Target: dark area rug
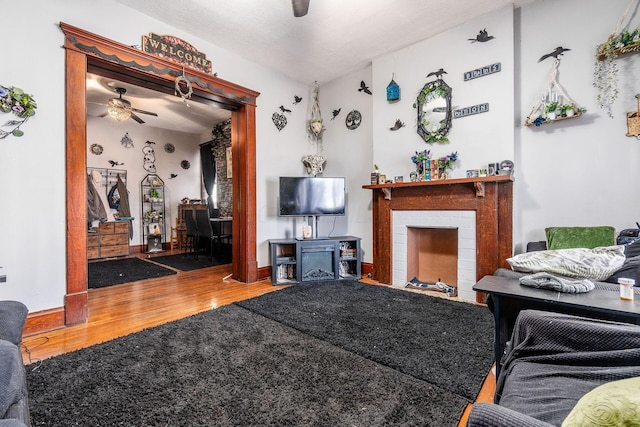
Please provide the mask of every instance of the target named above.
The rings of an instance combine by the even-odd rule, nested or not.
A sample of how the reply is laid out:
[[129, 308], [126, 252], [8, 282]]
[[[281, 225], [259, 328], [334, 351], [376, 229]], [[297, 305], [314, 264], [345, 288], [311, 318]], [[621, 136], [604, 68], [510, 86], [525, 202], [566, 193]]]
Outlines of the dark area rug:
[[200, 254], [196, 260], [193, 254], [175, 254], [173, 255], [159, 256], [150, 258], [151, 261], [166, 265], [182, 271], [190, 271], [218, 265], [227, 264], [231, 262], [229, 259], [214, 257], [213, 260], [209, 254]]
[[236, 304], [364, 357], [448, 390], [471, 401], [475, 399], [493, 362], [494, 321], [490, 311], [485, 307], [386, 287], [369, 285], [353, 281], [340, 282], [322, 282], [297, 285]]
[[[45, 360], [35, 371], [27, 367], [32, 426], [393, 426], [456, 426], [466, 402], [462, 397], [426, 382], [391, 369], [235, 305], [230, 305], [88, 348]], [[454, 346], [446, 352], [450, 354], [458, 348]], [[422, 356], [430, 358], [431, 350]]]
[[88, 289], [94, 289], [99, 288], [146, 279], [160, 277], [174, 274], [178, 274], [174, 271], [154, 264], [139, 258], [134, 257], [120, 259], [94, 262], [88, 263]]

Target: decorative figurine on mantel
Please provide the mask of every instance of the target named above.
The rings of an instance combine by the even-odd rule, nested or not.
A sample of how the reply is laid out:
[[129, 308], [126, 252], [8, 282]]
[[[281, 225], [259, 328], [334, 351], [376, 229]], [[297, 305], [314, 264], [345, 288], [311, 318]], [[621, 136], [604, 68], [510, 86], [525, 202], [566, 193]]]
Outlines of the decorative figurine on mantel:
[[320, 111], [319, 100], [319, 86], [317, 82], [315, 82], [313, 97], [313, 102], [311, 114], [311, 118], [308, 123], [308, 129], [312, 140], [316, 145], [316, 153], [304, 156], [302, 161], [306, 168], [309, 175], [314, 176], [323, 173], [324, 165], [326, 161], [326, 156], [320, 154], [322, 139], [322, 135], [325, 129]]

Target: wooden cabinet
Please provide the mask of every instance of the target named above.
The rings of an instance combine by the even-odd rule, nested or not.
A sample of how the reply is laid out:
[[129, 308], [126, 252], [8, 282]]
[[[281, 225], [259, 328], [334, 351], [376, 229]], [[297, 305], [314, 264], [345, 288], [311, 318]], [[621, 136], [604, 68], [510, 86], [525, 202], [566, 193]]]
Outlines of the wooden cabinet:
[[272, 284], [276, 285], [297, 283], [309, 281], [330, 280], [346, 280], [350, 279], [357, 280], [361, 278], [361, 239], [353, 236], [343, 236], [323, 239], [270, 239], [272, 278]]
[[87, 257], [90, 259], [111, 257], [126, 256], [130, 254], [129, 239], [129, 221], [116, 221], [114, 222], [108, 222], [100, 223], [97, 230], [88, 232], [87, 239]]

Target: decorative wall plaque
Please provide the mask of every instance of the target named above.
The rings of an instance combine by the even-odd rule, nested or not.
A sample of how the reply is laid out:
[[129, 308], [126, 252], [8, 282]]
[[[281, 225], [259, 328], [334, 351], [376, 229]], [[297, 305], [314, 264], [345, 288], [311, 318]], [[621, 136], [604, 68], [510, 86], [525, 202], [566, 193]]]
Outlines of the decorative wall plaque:
[[489, 112], [489, 103], [485, 103], [472, 106], [454, 110], [453, 113], [453, 118], [459, 118], [477, 114]]
[[185, 66], [199, 70], [211, 74], [212, 70], [212, 63], [207, 59], [205, 54], [200, 52], [190, 44], [179, 38], [168, 35], [158, 35], [150, 32], [148, 36], [142, 35], [142, 49], [143, 51]]
[[501, 63], [495, 63], [490, 65], [489, 65], [470, 71], [464, 72], [464, 81], [466, 81], [486, 76], [491, 74], [496, 73], [501, 71]]

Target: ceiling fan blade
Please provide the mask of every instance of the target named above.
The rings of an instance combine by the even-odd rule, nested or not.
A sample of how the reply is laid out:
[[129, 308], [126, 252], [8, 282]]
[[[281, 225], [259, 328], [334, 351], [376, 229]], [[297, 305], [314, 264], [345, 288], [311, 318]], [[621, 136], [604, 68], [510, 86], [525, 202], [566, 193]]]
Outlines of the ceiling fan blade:
[[145, 114], [157, 117], [158, 115], [155, 113], [154, 112], [150, 112], [143, 110], [135, 108], [133, 108], [130, 110], [143, 114]]
[[131, 112], [131, 118], [133, 119], [140, 124], [144, 124], [145, 122], [138, 116], [135, 113]]
[[108, 113], [106, 110], [105, 112], [98, 115], [97, 117], [102, 118], [102, 117], [106, 117], [108, 114]]
[[294, 17], [300, 17], [305, 16], [308, 12], [308, 11], [310, 0], [292, 0], [292, 2]]

